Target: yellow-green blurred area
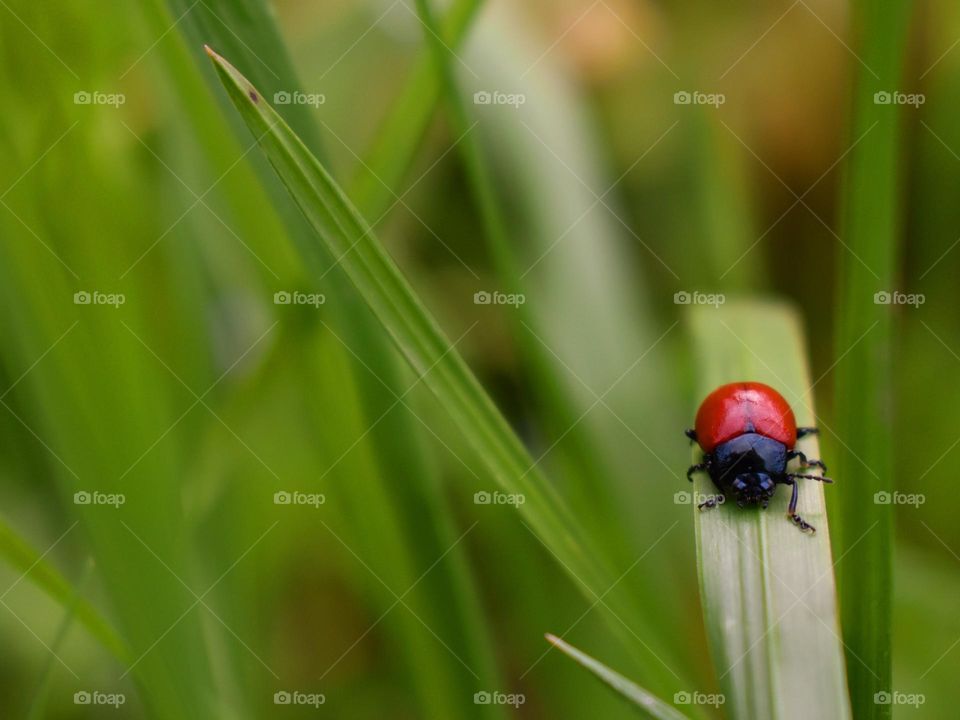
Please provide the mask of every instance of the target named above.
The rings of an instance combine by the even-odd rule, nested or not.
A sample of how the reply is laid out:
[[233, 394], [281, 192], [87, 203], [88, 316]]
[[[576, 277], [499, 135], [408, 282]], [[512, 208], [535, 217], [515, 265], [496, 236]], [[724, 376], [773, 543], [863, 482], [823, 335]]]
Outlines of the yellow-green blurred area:
[[[462, 44], [448, 44], [471, 124], [465, 134], [452, 124], [436, 89], [408, 92], [425, 58], [424, 30], [412, 1], [278, 2], [252, 32], [250, 1], [109, 3], [1, 1], [0, 6], [0, 544], [0, 717], [7, 718], [456, 718], [627, 718], [635, 712], [543, 641], [550, 631], [661, 694], [716, 691], [699, 601], [686, 469], [691, 452], [683, 435], [698, 404], [684, 306], [774, 295], [797, 305], [807, 330], [818, 424], [830, 429], [844, 395], [832, 377], [851, 349], [835, 344], [837, 261], [846, 250], [838, 223], [844, 162], [861, 139], [849, 133], [852, 77], [862, 71], [848, 4], [831, 0], [727, 5], [600, 0], [479, 3]], [[894, 494], [873, 500], [895, 504], [894, 691], [924, 698], [916, 717], [951, 717], [960, 646], [960, 537], [954, 483], [960, 452], [960, 205], [954, 195], [960, 179], [960, 9], [940, 0], [915, 8], [902, 82], [877, 101], [902, 105], [896, 284], [868, 289], [895, 317], [892, 374], [888, 414], [864, 419], [894, 429]], [[620, 622], [634, 655], [601, 618], [603, 596], [589, 599], [497, 486], [422, 380], [407, 368], [330, 257], [309, 271], [288, 239], [297, 221], [262, 180], [270, 173], [252, 138], [228, 112], [202, 49], [204, 27], [214, 28], [274, 90], [265, 95], [326, 163], [477, 375], [644, 613]], [[485, 235], [460, 151], [466, 134], [481, 143], [504, 215], [517, 284], [507, 282]], [[825, 462], [845, 438], [823, 431]], [[723, 717], [723, 707], [679, 708], [702, 717]]]

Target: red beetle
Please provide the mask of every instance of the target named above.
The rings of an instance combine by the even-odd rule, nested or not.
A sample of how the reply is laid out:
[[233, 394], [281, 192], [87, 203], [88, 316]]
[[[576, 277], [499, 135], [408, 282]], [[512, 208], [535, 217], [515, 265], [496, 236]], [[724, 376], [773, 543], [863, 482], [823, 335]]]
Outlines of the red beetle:
[[787, 516], [803, 531], [816, 531], [797, 514], [798, 487], [796, 479], [803, 478], [832, 482], [828, 477], [787, 472], [787, 463], [797, 457], [804, 467], [818, 467], [826, 472], [826, 466], [819, 460], [810, 460], [801, 452], [794, 449], [797, 439], [816, 432], [816, 428], [807, 427], [797, 428], [794, 414], [786, 400], [773, 388], [759, 382], [738, 382], [721, 386], [708, 395], [701, 405], [696, 416], [695, 429], [686, 431], [687, 436], [698, 443], [703, 452], [703, 461], [688, 468], [687, 476], [691, 481], [693, 472], [706, 470], [720, 493], [720, 498], [711, 498], [699, 505], [700, 509], [711, 508], [733, 494], [738, 506], [755, 505], [768, 506], [778, 483], [793, 486]]

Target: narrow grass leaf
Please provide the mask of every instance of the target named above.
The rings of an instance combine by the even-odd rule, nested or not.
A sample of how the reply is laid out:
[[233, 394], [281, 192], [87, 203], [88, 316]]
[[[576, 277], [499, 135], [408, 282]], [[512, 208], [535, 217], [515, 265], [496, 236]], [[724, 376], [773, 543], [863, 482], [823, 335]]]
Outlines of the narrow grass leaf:
[[82, 597], [77, 587], [72, 584], [51, 564], [12, 528], [0, 519], [0, 556], [14, 569], [22, 573], [22, 581], [33, 584], [70, 614], [108, 651], [123, 664], [130, 661], [129, 651], [110, 623], [104, 618], [97, 609]]
[[93, 566], [92, 561], [88, 561], [85, 565], [82, 575], [76, 586], [72, 587], [67, 601], [63, 606], [64, 614], [59, 623], [53, 640], [50, 644], [50, 651], [38, 681], [36, 690], [28, 712], [26, 720], [39, 720], [45, 716], [55, 672], [58, 668], [57, 658], [65, 643], [81, 605], [83, 601], [81, 594], [85, 589], [92, 574]]
[[[607, 490], [610, 486], [609, 476], [605, 477], [598, 454], [585, 433], [586, 427], [578, 422], [581, 414], [574, 406], [559, 373], [562, 367], [541, 339], [543, 331], [538, 328], [536, 319], [525, 303], [520, 303], [509, 314], [511, 330], [525, 365], [525, 380], [534, 390], [550, 443], [556, 445], [555, 453], [561, 457], [568, 485], [590, 485], [576, 491], [581, 498], [592, 497], [594, 513], [582, 512], [589, 528], [598, 532], [609, 527], [616, 503]], [[429, 0], [416, 0], [417, 13], [424, 28], [424, 39], [431, 49], [447, 104], [454, 135], [459, 138], [457, 149], [462, 159], [471, 193], [478, 212], [489, 252], [502, 288], [509, 294], [524, 295], [521, 261], [507, 227], [502, 200], [498, 193], [479, 135], [471, 132], [473, 126], [453, 67], [454, 55], [443, 42]]]
[[[142, 238], [160, 235], [154, 204], [141, 202], [152, 193], [144, 174], [128, 172], [129, 148], [124, 145], [98, 145], [97, 123], [80, 121], [79, 107], [65, 101], [77, 89], [71, 80], [52, 87], [49, 76], [39, 75], [51, 100], [50, 117], [68, 118], [78, 112], [69, 140], [58, 144], [45, 174], [27, 176], [20, 182], [17, 214], [31, 229], [28, 233], [9, 212], [0, 221], [6, 242], [0, 243], [0, 292], [4, 303], [19, 310], [3, 315], [3, 361], [7, 374], [31, 369], [4, 400], [5, 408], [36, 436], [47, 464], [34, 482], [56, 482], [63, 509], [80, 521], [71, 544], [83, 536], [96, 563], [100, 588], [134, 660], [116, 671], [113, 682], [131, 676], [150, 717], [175, 718], [204, 713], [212, 681], [198, 613], [187, 613], [175, 626], [170, 623], [184, 611], [184, 589], [170, 573], [185, 576], [190, 561], [180, 508], [183, 473], [181, 435], [170, 431], [160, 443], [158, 435], [175, 424], [172, 381], [130, 333], [150, 337], [146, 318], [155, 316], [154, 291], [163, 292], [166, 269], [162, 255], [150, 256], [150, 272], [133, 273], [122, 284], [118, 278], [143, 251]], [[70, 301], [79, 290], [121, 290], [129, 302], [107, 315]], [[77, 492], [121, 493], [127, 502], [109, 509], [74, 502]], [[44, 124], [32, 141], [37, 158], [62, 132], [58, 122]], [[117, 55], [83, 66], [86, 77], [116, 68]], [[89, 36], [105, 53], [116, 30]], [[89, 18], [58, 25], [99, 30], [102, 26]], [[25, 40], [25, 48], [9, 47], [18, 57], [31, 58], [36, 49]], [[164, 557], [159, 563], [143, 545]], [[31, 240], [32, 234], [45, 239], [42, 245]], [[59, 215], [48, 210], [57, 203]], [[165, 327], [176, 328], [173, 317]]]
[[[392, 260], [322, 166], [265, 101], [256, 88], [223, 58], [208, 49], [227, 91], [282, 180], [329, 250], [333, 253], [419, 377], [441, 401], [492, 477], [508, 492], [524, 494], [526, 501], [520, 511], [570, 574], [585, 588], [591, 601], [607, 592], [603, 605], [609, 617], [629, 617], [634, 623], [642, 619], [635, 600], [619, 587], [605, 557], [594, 551], [579, 531], [577, 521], [557, 495], [455, 348], [472, 328], [468, 328], [453, 344], [447, 339]], [[678, 673], [654, 660], [646, 666], [659, 687], [673, 687]], [[307, 255], [315, 250], [312, 245], [298, 248]]]
[[[587, 474], [568, 479], [557, 455], [547, 456], [565, 500], [619, 568], [629, 566], [665, 528], [686, 518], [686, 508], [670, 502], [688, 458], [675, 430], [687, 421], [685, 408], [677, 401], [676, 388], [683, 385], [683, 366], [672, 359], [680, 337], [655, 311], [666, 298], [650, 279], [662, 265], [636, 242], [619, 199], [630, 183], [614, 181], [627, 171], [627, 162], [611, 176], [602, 159], [604, 141], [598, 137], [588, 109], [590, 92], [567, 78], [564, 62], [553, 53], [541, 58], [535, 30], [525, 23], [522, 7], [501, 4], [488, 10], [463, 58], [484, 80], [470, 89], [500, 87], [536, 100], [510, 112], [476, 106], [473, 111], [482, 121], [473, 132], [484, 136], [484, 152], [497, 172], [497, 188], [509, 212], [510, 228], [524, 229], [512, 239], [525, 276], [523, 282], [537, 343], [545, 348], [564, 386], [558, 390], [571, 399], [591, 454]], [[624, 579], [663, 638], [662, 647], [644, 638], [658, 653], [668, 645], [682, 667], [697, 667], [703, 645], [699, 627], [687, 627], [695, 636], [679, 641], [672, 629], [686, 621], [684, 602], [696, 577], [693, 543], [681, 531], [669, 534], [643, 560], [643, 572]], [[652, 171], [685, 127], [668, 120], [639, 138], [632, 179]], [[657, 593], [647, 593], [646, 577], [658, 577]]]
[[[358, 173], [348, 187], [348, 194], [368, 218], [379, 218], [393, 204], [400, 182], [412, 164], [416, 152], [433, 116], [441, 94], [441, 82], [434, 66], [432, 50], [427, 47], [418, 57], [405, 85], [394, 101], [391, 109], [379, 127], [374, 140]], [[442, 22], [442, 35], [445, 46], [455, 53], [462, 44], [484, 0], [454, 0]]]
[[[313, 327], [313, 335], [328, 335], [334, 339], [324, 354], [338, 356], [348, 368], [346, 383], [357, 387], [364, 418], [354, 437], [366, 438], [358, 448], [341, 448], [327, 460], [338, 465], [339, 490], [357, 506], [379, 499], [380, 514], [368, 513], [362, 517], [368, 524], [354, 523], [343, 530], [344, 541], [363, 556], [392, 587], [405, 588], [415, 584], [422, 568], [444, 555], [446, 561], [430, 573], [406, 602], [453, 647], [449, 650], [439, 643], [421, 643], [424, 628], [404, 617], [385, 626], [411, 654], [411, 684], [415, 687], [421, 714], [446, 715], [468, 695], [475, 679], [450, 662], [450, 651], [463, 658], [488, 686], [499, 686], [493, 649], [486, 633], [463, 548], [454, 544], [459, 534], [452, 525], [446, 499], [434, 492], [439, 482], [435, 467], [429, 462], [417, 419], [406, 403], [397, 402], [410, 384], [409, 371], [369, 310], [362, 302], [342, 301], [357, 294], [324, 247], [317, 245], [319, 251], [304, 270], [319, 277], [328, 294], [341, 300], [329, 305], [332, 326]], [[190, 12], [180, 26], [189, 40], [200, 38], [226, 49], [270, 98], [275, 93], [295, 94], [302, 88], [268, 2], [261, 0], [206, 0], [202, 12]], [[257, 163], [258, 176], [288, 232], [308, 243], [314, 233], [266, 162]], [[321, 148], [317, 122], [307, 106], [291, 102], [282, 107], [283, 116], [316, 154]], [[319, 418], [349, 414], [348, 408], [331, 408], [331, 393], [319, 391], [308, 396]], [[450, 26], [462, 33], [479, 0], [469, 0], [450, 10]], [[242, 121], [232, 112], [213, 71], [205, 64], [204, 73], [237, 129], [246, 137]], [[377, 464], [366, 473], [346, 472], [349, 463], [336, 460], [346, 451], [362, 466], [367, 467], [358, 456], [369, 450]], [[414, 153], [422, 134], [413, 133], [392, 146], [391, 151], [404, 157]], [[501, 706], [470, 706], [468, 715], [502, 717]], [[166, 0], [175, 17], [190, 8], [180, 0]], [[449, 598], [443, 608], [422, 599], [427, 593]], [[383, 210], [360, 206], [365, 217], [379, 217]], [[393, 596], [381, 594], [382, 612], [393, 605]], [[405, 482], [394, 482], [397, 468], [403, 468]], [[311, 365], [303, 371], [308, 378], [319, 371]]]
[[597, 678], [632, 703], [642, 716], [658, 720], [687, 720], [685, 716], [663, 700], [586, 654], [553, 635], [547, 633], [546, 638], [552, 645], [592, 673]]

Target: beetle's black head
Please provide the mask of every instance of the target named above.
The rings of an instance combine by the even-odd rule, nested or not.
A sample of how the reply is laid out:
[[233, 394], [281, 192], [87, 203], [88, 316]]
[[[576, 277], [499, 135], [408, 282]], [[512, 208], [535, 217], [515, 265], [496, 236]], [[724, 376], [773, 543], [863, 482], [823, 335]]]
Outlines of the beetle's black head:
[[774, 480], [766, 473], [756, 472], [738, 474], [729, 487], [734, 495], [738, 506], [743, 507], [747, 505], [759, 505], [766, 508], [774, 494], [776, 487]]

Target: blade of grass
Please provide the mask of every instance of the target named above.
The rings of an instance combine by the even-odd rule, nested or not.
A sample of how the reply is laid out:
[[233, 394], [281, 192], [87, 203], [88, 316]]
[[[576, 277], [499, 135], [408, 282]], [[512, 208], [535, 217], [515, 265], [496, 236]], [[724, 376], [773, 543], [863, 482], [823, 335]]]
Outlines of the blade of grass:
[[[790, 492], [780, 487], [768, 510], [740, 509], [731, 502], [700, 513], [694, 507], [702, 601], [712, 655], [730, 718], [849, 718], [850, 712], [834, 585], [833, 566], [822, 482], [802, 481], [798, 511], [819, 530], [814, 536], [804, 535], [784, 517]], [[778, 389], [790, 402], [801, 426], [815, 425], [804, 343], [797, 316], [784, 306], [751, 302], [731, 302], [717, 309], [698, 307], [689, 314], [698, 366], [698, 397], [703, 397], [720, 384], [742, 380], [762, 381]], [[716, 493], [709, 478], [701, 474], [695, 475], [695, 491], [703, 496]], [[801, 440], [797, 446], [811, 458], [820, 457], [815, 436]]]
[[682, 264], [681, 275], [697, 283], [696, 287], [714, 288], [719, 277], [720, 289], [728, 292], [740, 289], [762, 291], [763, 246], [754, 247], [754, 240], [759, 233], [752, 227], [746, 176], [743, 165], [743, 154], [749, 154], [728, 130], [719, 124], [713, 114], [702, 108], [693, 108], [689, 147], [693, 154], [696, 213], [694, 237], [704, 239], [695, 245], [696, 249], [693, 253], [690, 247], [684, 247], [678, 259]]
[[70, 595], [66, 598], [66, 602], [63, 606], [64, 613], [50, 646], [51, 653], [47, 658], [39, 679], [27, 716], [27, 720], [39, 720], [44, 717], [54, 674], [58, 667], [56, 657], [61, 650], [84, 601], [81, 595], [91, 576], [93, 568], [92, 560], [88, 560], [85, 564], [82, 574], [76, 585], [70, 589]]
[[[592, 538], [616, 567], [629, 567], [658, 536], [676, 520], [686, 518], [685, 508], [670, 502], [687, 456], [682, 442], [677, 444], [675, 430], [686, 422], [681, 405], [674, 400], [678, 364], [669, 362], [671, 339], [667, 325], [658, 323], [651, 309], [650, 281], [632, 255], [634, 239], [617, 218], [624, 217], [615, 197], [627, 184], [613, 182], [631, 163], [610, 174], [603, 173], [604, 139], [597, 136], [587, 109], [589, 92], [577, 82], [571, 82], [559, 55], [540, 56], [535, 29], [526, 22], [522, 9], [508, 4], [489, 8], [473, 33], [464, 60], [483, 78], [481, 86], [462, 90], [471, 119], [480, 121], [467, 137], [450, 128], [462, 142], [482, 139], [483, 157], [496, 172], [496, 196], [510, 211], [511, 250], [522, 268], [534, 270], [524, 278], [523, 288], [532, 320], [524, 320], [523, 334], [536, 333], [535, 343], [548, 354], [561, 385], [558, 389], [574, 407], [586, 440], [569, 448], [575, 456], [589, 446], [589, 472], [571, 478], [555, 447], [548, 457], [560, 492]], [[690, 674], [709, 671], [701, 625], [687, 623], [689, 594], [696, 577], [693, 544], [681, 533], [667, 533], [655, 551], [643, 557], [644, 572], [627, 575], [622, 582], [641, 605], [650, 636], [643, 633], [644, 642], [675, 666], [690, 668]], [[519, 109], [471, 108], [470, 92], [481, 88], [508, 88], [529, 100]], [[668, 122], [648, 136], [642, 147], [664, 152], [679, 139]], [[579, 698], [574, 687], [566, 698], [557, 687], [551, 697], [570, 713]], [[605, 396], [602, 409], [594, 409], [599, 391], [616, 383], [616, 391]], [[654, 352], [645, 352], [666, 329], [668, 335]], [[643, 354], [643, 369], [623, 374]], [[648, 577], [657, 577], [657, 592], [650, 592]], [[598, 203], [596, 193], [617, 189]], [[461, 72], [458, 83], [465, 89], [470, 81]], [[608, 658], [621, 648], [604, 646]]]
[[128, 663], [131, 659], [127, 647], [110, 624], [97, 609], [82, 597], [77, 587], [72, 584], [50, 563], [4, 521], [0, 519], [0, 556], [13, 568], [23, 574], [23, 579], [33, 584], [66, 609], [73, 608], [69, 610], [89, 633], [95, 639], [121, 663]]
[[836, 471], [843, 482], [839, 487], [838, 552], [850, 554], [838, 571], [844, 635], [847, 650], [851, 700], [857, 718], [890, 718], [893, 706], [874, 702], [875, 693], [891, 691], [892, 505], [874, 503], [874, 492], [893, 492], [892, 459], [894, 440], [890, 415], [892, 306], [875, 303], [875, 293], [894, 291], [897, 237], [898, 157], [898, 105], [876, 103], [875, 92], [897, 92], [901, 80], [904, 49], [912, 4], [903, 0], [880, 4], [859, 0], [854, 3], [854, 23], [859, 39], [857, 53], [861, 61], [855, 86], [851, 138], [860, 140], [848, 157], [842, 191], [841, 244], [838, 248], [836, 354], [842, 357], [835, 370], [836, 437], [838, 441]]
[[[578, 529], [578, 523], [550, 485], [450, 341], [444, 335], [403, 276], [326, 171], [270, 107], [253, 85], [223, 58], [207, 48], [228, 93], [254, 136], [319, 236], [336, 257], [417, 374], [440, 400], [493, 479], [507, 492], [524, 494], [526, 500], [520, 510], [544, 542], [558, 557], [567, 571], [586, 588], [591, 600], [606, 594], [603, 605], [611, 617], [625, 616], [635, 620], [641, 616], [634, 598], [618, 587], [605, 557], [595, 552]], [[675, 673], [656, 661], [645, 666], [657, 687], [672, 687]], [[316, 240], [299, 250], [309, 258]]]
[[[227, 483], [212, 505], [214, 519], [226, 515], [222, 530], [214, 535], [237, 533], [236, 527], [264, 525], [264, 512], [275, 515], [293, 546], [286, 557], [265, 557], [259, 566], [246, 564], [243, 577], [233, 573], [225, 580], [224, 597], [253, 590], [274, 565], [297, 567], [318, 555], [341, 569], [339, 580], [370, 614], [367, 628], [379, 617], [377, 646], [389, 655], [407, 658], [397, 675], [406, 690], [395, 712], [426, 717], [496, 717], [499, 709], [464, 704], [476, 690], [474, 679], [453, 656], [457, 656], [486, 682], [494, 682], [459, 634], [476, 625], [455, 611], [461, 599], [446, 582], [448, 555], [417, 584], [417, 579], [448, 547], [444, 547], [424, 563], [418, 556], [422, 539], [407, 528], [390, 483], [382, 481], [374, 454], [352, 447], [369, 426], [351, 379], [351, 362], [333, 333], [319, 333], [307, 324], [285, 328], [264, 364], [222, 411], [225, 421], [243, 437], [264, 437], [284, 415], [298, 418], [297, 427], [284, 432], [289, 448], [281, 458], [267, 452], [261, 456], [283, 483], [271, 474], [242, 468], [249, 463], [245, 455], [235, 456], [227, 477], [243, 473], [246, 483]], [[334, 637], [310, 655], [322, 664], [314, 671], [331, 690], [342, 681], [344, 670], [365, 655], [359, 628], [355, 637]], [[271, 503], [271, 494], [297, 476], [303, 491], [323, 493], [326, 502], [313, 518], [293, 515]], [[254, 607], [248, 617], [234, 615], [236, 603], [227, 603], [225, 620], [233, 626], [260, 625], [264, 619]], [[244, 682], [262, 682], [262, 668], [258, 665]], [[283, 657], [270, 660], [279, 675], [286, 676]], [[425, 597], [428, 584], [433, 598], [444, 597], [447, 601], [439, 606]], [[212, 443], [207, 451], [223, 453], [224, 447]], [[311, 586], [309, 569], [303, 579], [305, 587]], [[262, 643], [278, 641], [265, 632]], [[274, 575], [282, 585], [283, 572]]]
[[[680, 245], [667, 256], [671, 265], [683, 279], [684, 287], [731, 293], [736, 291], [765, 292], [767, 278], [763, 271], [766, 248], [757, 239], [762, 229], [755, 227], [757, 214], [751, 207], [753, 190], [749, 170], [764, 169], [743, 134], [745, 129], [732, 118], [709, 106], [678, 105], [672, 115], [680, 121], [674, 139], [681, 159], [682, 177], [677, 180], [690, 189], [690, 212], [678, 218], [673, 232], [691, 236], [691, 242]], [[679, 2], [663, 7], [677, 33], [674, 42], [686, 51], [669, 60], [678, 77], [665, 76], [660, 92], [668, 92], [679, 78], [695, 87], [712, 87], [718, 80], [713, 60], [716, 47], [704, 40], [705, 36], [718, 36], [713, 30], [719, 16], [706, 7], [699, 7], [696, 2]]]
[[[483, 628], [482, 616], [472, 597], [472, 581], [461, 547], [454, 547], [457, 534], [449, 521], [449, 512], [434, 491], [437, 481], [435, 469], [428, 461], [416, 419], [406, 404], [396, 402], [410, 382], [396, 352], [365, 305], [350, 301], [356, 293], [324, 248], [316, 244], [323, 266], [315, 275], [324, 275], [330, 294], [339, 300], [329, 305], [333, 328], [323, 328], [337, 340], [325, 354], [340, 355], [352, 366], [352, 374], [370, 431], [366, 446], [373, 448], [379, 471], [343, 477], [343, 490], [358, 507], [368, 498], [382, 498], [382, 521], [372, 523], [363, 531], [345, 535], [351, 546], [368, 549], [365, 555], [376, 567], [373, 557], [391, 555], [396, 561], [384, 564], [380, 572], [396, 588], [410, 587], [416, 580], [418, 567], [427, 567], [443, 554], [447, 559], [421, 585], [450, 600], [443, 610], [421, 602], [419, 595], [409, 601], [432, 627], [439, 627], [447, 641], [483, 676], [483, 682], [498, 685], [495, 659]], [[260, 87], [271, 92], [294, 92], [301, 88], [268, 5], [262, 0], [206, 0], [202, 13], [191, 12], [180, 26], [188, 39], [203, 38], [232, 49]], [[405, 621], [387, 624], [388, 629], [400, 628], [398, 642], [417, 656], [410, 668], [434, 668], [434, 672], [411, 671], [411, 682], [417, 687], [423, 715], [449, 714], [449, 708], [458, 706], [466, 692], [458, 693], [458, 667], [452, 666], [443, 645], [418, 643], [425, 630]], [[259, 177], [290, 234], [306, 244], [313, 233], [265, 161], [257, 166]], [[284, 105], [283, 114], [316, 154], [321, 146], [317, 125], [307, 106], [292, 104]], [[502, 716], [503, 708], [478, 706], [470, 709], [479, 716]], [[167, 0], [176, 17], [190, 5], [180, 0]], [[390, 483], [398, 468], [403, 468], [405, 483]], [[212, 86], [220, 87], [214, 74], [203, 64]], [[320, 398], [315, 404], [328, 414], [332, 408]], [[451, 16], [463, 28], [467, 18], [455, 13]], [[228, 113], [243, 134], [247, 133], [232, 112]], [[393, 604], [393, 597], [383, 596], [385, 610]], [[218, 92], [226, 107], [230, 102]]]
[[[19, 367], [26, 367], [50, 347], [70, 320], [76, 317], [77, 329], [17, 386], [18, 403], [4, 401], [52, 450], [51, 474], [57, 477], [60, 494], [84, 531], [120, 630], [135, 660], [123, 668], [124, 675], [131, 672], [151, 717], [175, 718], [206, 709], [210, 686], [205, 651], [194, 614], [171, 628], [170, 618], [183, 611], [183, 597], [176, 582], [171, 583], [169, 567], [184, 574], [187, 561], [177, 504], [180, 488], [171, 478], [181, 478], [176, 451], [167, 446], [136, 465], [136, 474], [123, 475], [131, 468], [129, 454], [156, 441], [159, 423], [173, 423], [160, 400], [162, 380], [151, 374], [126, 342], [127, 332], [116, 318], [85, 317], [66, 304], [77, 286], [51, 268], [45, 251], [42, 257], [21, 238], [4, 246], [2, 285], [21, 303], [14, 327], [5, 326], [5, 355]], [[130, 502], [116, 511], [120, 518], [107, 518], [73, 502], [75, 494], [93, 487], [108, 493], [123, 492]], [[113, 246], [113, 255], [96, 245], [116, 237], [107, 231], [99, 239], [74, 229], [71, 239], [90, 249], [90, 258], [121, 257]], [[151, 545], [165, 549], [166, 566], [151, 562], [132, 550], [130, 528]], [[87, 168], [79, 162], [60, 182], [66, 187]], [[144, 332], [135, 311], [124, 314], [124, 322]], [[59, 250], [69, 245], [65, 238], [50, 230], [44, 237], [57, 239]], [[105, 173], [95, 172], [84, 176], [105, 181], [103, 187], [110, 185]], [[111, 187], [115, 199], [127, 198], [119, 188]], [[38, 228], [44, 223], [39, 213], [31, 215]], [[97, 202], [87, 197], [75, 197], [75, 202]], [[21, 253], [9, 252], [14, 247], [25, 250]], [[132, 200], [125, 207], [137, 207]]]
[[[172, 18], [179, 19], [177, 26], [192, 46], [199, 42], [216, 42], [223, 51], [238, 59], [247, 75], [271, 98], [278, 92], [292, 93], [301, 87], [272, 10], [264, 0], [204, 0], [198, 4], [193, 0], [164, 0]], [[289, 103], [283, 106], [283, 117], [316, 153], [320, 152], [319, 133], [309, 105]]]
[[[377, 131], [373, 145], [366, 154], [366, 159], [348, 187], [348, 195], [368, 218], [379, 218], [392, 204], [401, 180], [412, 164], [414, 155], [436, 109], [441, 93], [441, 83], [433, 63], [433, 51], [428, 47], [418, 56], [406, 85], [393, 103], [392, 109]], [[440, 34], [446, 47], [455, 53], [462, 44], [484, 0], [455, 0], [444, 18]]]
[[[523, 362], [525, 384], [532, 387], [554, 465], [562, 479], [564, 499], [578, 510], [578, 517], [584, 530], [612, 561], [627, 567], [637, 555], [620, 523], [623, 495], [615, 495], [615, 482], [596, 443], [588, 433], [589, 424], [580, 422], [584, 415], [583, 408], [575, 407], [570, 387], [560, 375], [572, 372], [542, 338], [545, 334], [529, 304], [523, 303], [508, 312], [509, 324]], [[459, 139], [457, 146], [497, 276], [506, 293], [530, 295], [521, 276], [523, 264], [520, 239], [508, 231], [504, 211], [504, 194], [510, 190], [498, 192], [488, 158], [490, 154], [481, 141], [480, 131], [472, 132], [474, 125], [456, 75], [453, 51], [444, 44], [429, 0], [416, 0], [417, 13], [424, 28], [424, 40], [430, 48], [448, 110], [453, 135]], [[646, 592], [637, 596], [644, 605], [644, 612], [632, 620], [646, 641], [662, 654], [664, 647], [676, 646], [660, 634], [664, 626], [650, 619], [665, 616]], [[524, 122], [525, 132], [535, 132]], [[522, 247], [523, 250], [538, 252], [536, 248]]]
[[[955, 650], [956, 640], [960, 635], [960, 617], [956, 610], [956, 598], [960, 596], [960, 575], [957, 571], [958, 560], [945, 550], [941, 557], [933, 556], [920, 546], [904, 543], [897, 546], [895, 567], [898, 580], [894, 592], [894, 634], [897, 651], [894, 660], [895, 689], [902, 695], [912, 696], [899, 701], [901, 706], [910, 705], [910, 699], [923, 707], [923, 713], [915, 713], [926, 718], [946, 718], [956, 715], [956, 657], [951, 657], [949, 649]], [[904, 718], [913, 714], [908, 706], [898, 713]]]
[[685, 720], [686, 717], [664, 701], [596, 660], [551, 634], [546, 634], [546, 638], [552, 645], [585, 668], [601, 681], [632, 703], [641, 715], [656, 720]]
[[[559, 55], [541, 57], [535, 29], [524, 21], [525, 14], [519, 6], [503, 4], [491, 8], [477, 28], [465, 60], [483, 77], [483, 87], [506, 88], [529, 99], [521, 109], [476, 108], [485, 154], [491, 157], [501, 198], [510, 210], [510, 231], [523, 248], [524, 281], [538, 339], [558, 365], [565, 395], [571, 399], [586, 435], [604, 464], [595, 483], [567, 483], [559, 474], [557, 479], [569, 507], [594, 509], [593, 486], [606, 481], [617, 506], [605, 515], [596, 537], [618, 566], [628, 567], [662, 530], [686, 518], [685, 508], [670, 502], [687, 459], [686, 447], [676, 441], [675, 429], [688, 421], [675, 392], [684, 373], [672, 356], [679, 339], [653, 309], [671, 298], [673, 292], [658, 294], [642, 261], [661, 267], [620, 220], [627, 217], [617, 199], [629, 185], [623, 173], [633, 178], [658, 165], [657, 154], [669, 153], [684, 125], [660, 124], [639, 142], [643, 149], [610, 174], [604, 170], [604, 138], [597, 135], [588, 109], [590, 92], [571, 80]], [[683, 533], [671, 533], [643, 561], [645, 573], [625, 577], [652, 624], [660, 628], [682, 667], [709, 669], [702, 655], [702, 627], [685, 623], [688, 610], [684, 603], [696, 578], [693, 547]], [[650, 593], [645, 578], [658, 577], [657, 593]], [[607, 392], [600, 407], [595, 407], [599, 393], [615, 384], [616, 392]], [[652, 353], [646, 351], [662, 335], [663, 340]], [[642, 366], [624, 374], [643, 355]], [[677, 626], [689, 632], [678, 638]]]
[[[579, 486], [572, 493], [579, 498], [591, 497], [592, 503], [577, 504], [596, 536], [603, 527], [608, 528], [617, 506], [608, 491], [609, 477], [595, 448], [591, 447], [585, 431], [558, 375], [558, 368], [540, 338], [542, 334], [527, 304], [516, 305], [509, 315], [512, 332], [525, 364], [525, 379], [532, 388], [542, 410], [539, 415], [547, 430], [548, 442], [562, 458], [567, 485]], [[492, 174], [478, 136], [471, 132], [472, 124], [450, 60], [452, 52], [444, 43], [428, 0], [416, 0], [417, 13], [424, 28], [424, 38], [432, 51], [434, 63], [448, 107], [454, 134], [460, 141], [457, 145], [466, 173], [469, 187], [481, 219], [484, 235], [499, 279], [508, 294], [524, 295], [518, 254], [508, 232], [501, 201], [496, 192]]]
[[[23, 176], [3, 202], [13, 211], [0, 214], [0, 293], [6, 306], [18, 309], [1, 317], [3, 344], [0, 359], [9, 378], [31, 370], [3, 400], [4, 412], [31, 431], [34, 454], [43, 459], [44, 473], [30, 480], [38, 486], [54, 483], [63, 513], [80, 521], [68, 544], [87, 542], [113, 622], [136, 660], [109, 673], [116, 682], [129, 671], [150, 717], [176, 718], [205, 713], [212, 683], [196, 612], [187, 615], [173, 628], [170, 623], [184, 611], [183, 589], [169, 573], [186, 574], [190, 559], [179, 510], [184, 480], [181, 437], [170, 432], [160, 444], [157, 437], [175, 422], [176, 390], [155, 372], [155, 361], [138, 352], [121, 322], [145, 336], [162, 303], [151, 303], [165, 275], [161, 256], [153, 256], [152, 272], [131, 274], [124, 283], [118, 279], [147, 243], [161, 235], [150, 178], [138, 171], [124, 142], [102, 142], [104, 127], [114, 139], [123, 131], [114, 112], [72, 103], [80, 78], [57, 73], [38, 58], [34, 37], [5, 33], [4, 50], [21, 72], [19, 80], [1, 83], [7, 100], [3, 136], [16, 121], [30, 132], [19, 137], [15, 164], [3, 163], [3, 187], [8, 187], [37, 160], [35, 171]], [[116, 7], [108, 29], [94, 7], [64, 2], [53, 16], [32, 5], [19, 6], [24, 23], [42, 33], [55, 54], [66, 54], [83, 79], [114, 77], [129, 57], [128, 31], [136, 26], [130, 6]], [[76, 291], [98, 289], [123, 293], [128, 303], [107, 315], [72, 303]], [[106, 493], [123, 492], [128, 502], [120, 508], [101, 508], [73, 503], [76, 492], [96, 490]], [[163, 553], [166, 567], [133, 548], [129, 528]], [[97, 53], [74, 55], [69, 48], [79, 26]]]

